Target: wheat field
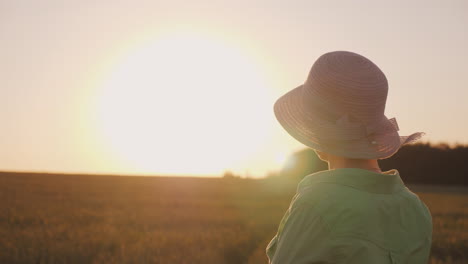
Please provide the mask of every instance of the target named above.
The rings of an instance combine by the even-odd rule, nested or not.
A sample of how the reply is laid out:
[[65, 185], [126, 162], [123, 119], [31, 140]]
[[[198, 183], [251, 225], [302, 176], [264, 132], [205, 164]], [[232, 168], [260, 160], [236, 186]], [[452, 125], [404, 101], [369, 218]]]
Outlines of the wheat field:
[[[267, 263], [265, 247], [276, 232], [276, 228], [294, 193], [297, 182], [273, 179], [199, 178], [61, 175], [21, 174], [0, 173], [0, 263], [224, 263]], [[432, 253], [430, 263], [468, 263], [468, 197], [463, 188], [455, 191], [447, 191], [443, 188], [435, 189], [413, 187], [431, 210], [434, 224]]]

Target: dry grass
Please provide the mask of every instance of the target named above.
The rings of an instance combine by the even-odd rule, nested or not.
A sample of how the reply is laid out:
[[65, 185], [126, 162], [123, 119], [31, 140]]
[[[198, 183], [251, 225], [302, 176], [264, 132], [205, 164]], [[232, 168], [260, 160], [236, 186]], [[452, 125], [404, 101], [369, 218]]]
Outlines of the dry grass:
[[[295, 191], [295, 183], [259, 180], [176, 178], [127, 177], [56, 175], [12, 175], [0, 174], [0, 263], [266, 263], [265, 247], [276, 231], [277, 226]], [[468, 263], [468, 196], [454, 193], [425, 192], [419, 194], [430, 208], [434, 219], [434, 239], [431, 263]]]

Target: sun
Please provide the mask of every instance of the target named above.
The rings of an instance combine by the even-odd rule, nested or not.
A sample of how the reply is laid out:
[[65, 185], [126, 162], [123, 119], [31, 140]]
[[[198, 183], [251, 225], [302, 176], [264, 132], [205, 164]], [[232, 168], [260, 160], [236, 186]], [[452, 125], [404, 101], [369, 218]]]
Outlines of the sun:
[[96, 90], [96, 127], [101, 140], [116, 158], [117, 162], [122, 163], [134, 173], [182, 174], [221, 174], [224, 170], [240, 168], [268, 143], [273, 123], [271, 116], [272, 100], [266, 76], [262, 71], [261, 64], [241, 49], [214, 37], [185, 32], [160, 37], [130, 52], [117, 63]]

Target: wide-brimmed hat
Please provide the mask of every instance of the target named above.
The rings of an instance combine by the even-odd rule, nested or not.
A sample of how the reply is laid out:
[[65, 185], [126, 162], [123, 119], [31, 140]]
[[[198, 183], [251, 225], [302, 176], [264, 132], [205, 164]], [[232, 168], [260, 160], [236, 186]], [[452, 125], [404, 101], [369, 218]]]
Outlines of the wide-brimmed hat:
[[377, 65], [363, 56], [355, 53], [344, 51], [337, 51], [327, 53], [319, 57], [313, 65], [304, 84], [292, 90], [278, 99], [273, 107], [277, 119], [288, 133], [303, 144], [311, 148], [338, 156], [363, 159], [385, 159], [396, 153], [401, 146], [415, 141], [425, 134], [424, 132], [417, 132], [407, 136], [399, 136], [399, 128], [395, 118], [388, 119], [384, 113], [388, 90], [387, 78]]

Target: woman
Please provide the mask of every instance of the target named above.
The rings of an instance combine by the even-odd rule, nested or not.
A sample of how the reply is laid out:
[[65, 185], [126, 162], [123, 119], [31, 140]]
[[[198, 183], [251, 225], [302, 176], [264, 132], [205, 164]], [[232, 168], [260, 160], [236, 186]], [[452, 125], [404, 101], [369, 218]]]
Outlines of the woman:
[[386, 77], [374, 63], [359, 54], [343, 51], [325, 53], [313, 65], [305, 83], [282, 96], [275, 104], [274, 111], [279, 122], [288, 133], [303, 144], [315, 150], [321, 160], [328, 162], [329, 170], [318, 172], [304, 178], [298, 185], [297, 192], [281, 222], [277, 233], [267, 247], [267, 255], [271, 263], [277, 264], [328, 263], [371, 263], [375, 264], [394, 263], [428, 263], [432, 234], [432, 222], [429, 210], [421, 200], [404, 185], [396, 169], [382, 172], [376, 160], [391, 157], [403, 145], [419, 139], [424, 133], [420, 132], [405, 136], [400, 136], [395, 118], [389, 119], [384, 115], [388, 86]]

